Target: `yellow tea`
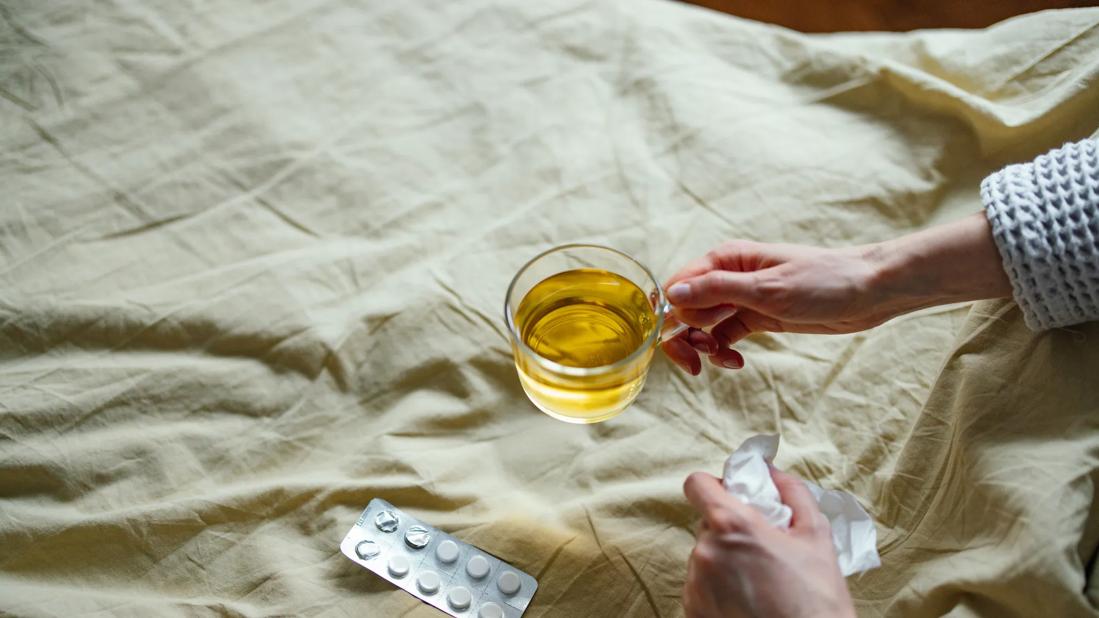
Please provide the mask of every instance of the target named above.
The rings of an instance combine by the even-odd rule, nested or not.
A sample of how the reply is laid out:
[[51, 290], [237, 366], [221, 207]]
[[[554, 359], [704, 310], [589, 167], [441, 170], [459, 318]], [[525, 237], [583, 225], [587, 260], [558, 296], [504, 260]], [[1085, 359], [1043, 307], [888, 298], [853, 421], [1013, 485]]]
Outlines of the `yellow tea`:
[[[522, 342], [539, 356], [569, 368], [582, 369], [605, 368], [625, 360], [644, 346], [655, 328], [656, 316], [648, 297], [636, 284], [617, 274], [603, 269], [585, 268], [558, 273], [536, 284], [523, 298], [515, 312], [515, 323]], [[521, 381], [528, 394], [538, 407], [556, 417], [575, 422], [596, 422], [617, 414], [633, 400], [641, 389], [652, 350], [651, 344], [638, 358], [609, 370], [592, 372], [575, 371], [553, 372], [532, 362], [518, 362]]]
[[578, 269], [557, 274], [542, 281], [529, 291], [521, 302], [516, 314], [516, 321], [524, 343], [542, 357], [570, 367], [589, 368], [613, 364], [627, 357], [640, 347], [649, 334], [654, 322], [654, 313], [645, 294], [632, 282], [619, 275], [599, 269]]

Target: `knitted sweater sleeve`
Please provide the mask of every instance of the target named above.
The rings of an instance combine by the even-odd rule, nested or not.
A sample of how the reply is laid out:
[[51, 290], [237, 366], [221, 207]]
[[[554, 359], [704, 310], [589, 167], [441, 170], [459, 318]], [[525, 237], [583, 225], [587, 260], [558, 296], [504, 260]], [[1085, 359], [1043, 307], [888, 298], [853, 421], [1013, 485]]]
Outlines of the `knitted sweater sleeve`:
[[1011, 165], [987, 177], [981, 185], [981, 196], [1005, 270], [1012, 284], [1014, 297], [1023, 312], [1026, 324], [1033, 330], [1042, 330], [1099, 319], [1099, 139], [1088, 139], [1053, 150], [1029, 163]]

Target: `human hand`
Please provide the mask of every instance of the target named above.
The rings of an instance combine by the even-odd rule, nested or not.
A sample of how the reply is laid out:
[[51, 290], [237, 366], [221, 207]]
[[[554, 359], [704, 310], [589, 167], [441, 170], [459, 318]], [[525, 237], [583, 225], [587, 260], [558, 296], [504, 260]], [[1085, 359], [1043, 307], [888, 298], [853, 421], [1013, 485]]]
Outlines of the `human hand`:
[[[888, 320], [893, 314], [888, 307], [878, 301], [874, 286], [876, 269], [863, 248], [830, 249], [796, 245], [733, 241], [692, 262], [668, 280], [665, 288], [678, 320], [695, 327], [663, 344], [664, 351], [675, 362], [696, 376], [702, 369], [698, 351], [707, 354], [714, 365], [735, 369], [743, 366], [743, 356], [728, 347], [754, 332], [844, 333], [867, 329]], [[733, 316], [714, 324], [731, 307], [738, 309]], [[699, 330], [712, 325], [710, 332]]]
[[772, 526], [753, 508], [726, 492], [720, 480], [709, 474], [698, 472], [689, 476], [683, 487], [688, 500], [702, 516], [695, 547], [690, 556], [683, 594], [683, 604], [688, 618], [728, 617], [813, 618], [855, 617], [853, 605], [844, 579], [839, 569], [828, 523], [805, 484], [791, 475], [772, 469], [772, 476], [783, 500], [793, 511], [791, 526], [786, 531]]
[[[679, 320], [693, 327], [662, 345], [668, 357], [695, 376], [702, 370], [698, 351], [707, 354], [714, 365], [736, 369], [743, 367], [743, 356], [728, 347], [754, 332], [849, 333], [874, 327], [896, 316], [916, 309], [947, 303], [1009, 296], [1012, 290], [983, 212], [879, 244], [837, 249], [785, 244], [771, 244], [740, 240], [727, 243], [689, 264], [666, 282], [667, 295]], [[735, 316], [725, 318], [731, 306], [737, 309]]]

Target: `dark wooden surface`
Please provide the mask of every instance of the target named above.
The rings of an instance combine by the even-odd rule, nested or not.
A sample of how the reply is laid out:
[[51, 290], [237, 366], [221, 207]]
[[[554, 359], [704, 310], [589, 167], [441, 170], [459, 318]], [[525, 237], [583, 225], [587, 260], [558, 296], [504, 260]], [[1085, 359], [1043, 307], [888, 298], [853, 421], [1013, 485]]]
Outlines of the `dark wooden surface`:
[[942, 0], [920, 1], [885, 0], [687, 0], [691, 3], [743, 17], [773, 23], [806, 32], [861, 31], [873, 30], [900, 31], [928, 28], [982, 28], [1012, 16], [1052, 8], [1099, 6], [1099, 1], [1061, 0], [1040, 1], [1028, 0]]

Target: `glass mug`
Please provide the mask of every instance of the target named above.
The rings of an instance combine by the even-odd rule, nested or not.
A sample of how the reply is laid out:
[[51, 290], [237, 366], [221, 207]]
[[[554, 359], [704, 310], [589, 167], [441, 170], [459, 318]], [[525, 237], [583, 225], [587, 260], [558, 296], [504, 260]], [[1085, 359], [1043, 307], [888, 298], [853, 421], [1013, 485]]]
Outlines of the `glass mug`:
[[642, 389], [670, 309], [663, 290], [647, 268], [625, 253], [598, 245], [572, 244], [551, 249], [533, 258], [518, 271], [507, 290], [505, 316], [519, 380], [533, 404], [553, 418], [572, 423], [598, 423], [618, 415], [630, 405]]

